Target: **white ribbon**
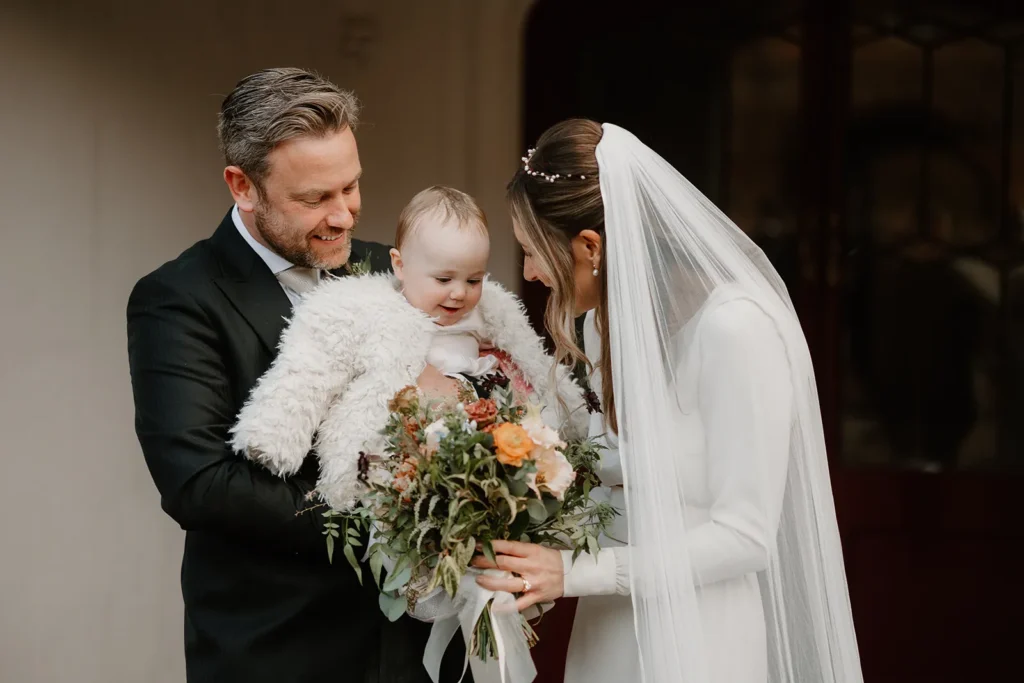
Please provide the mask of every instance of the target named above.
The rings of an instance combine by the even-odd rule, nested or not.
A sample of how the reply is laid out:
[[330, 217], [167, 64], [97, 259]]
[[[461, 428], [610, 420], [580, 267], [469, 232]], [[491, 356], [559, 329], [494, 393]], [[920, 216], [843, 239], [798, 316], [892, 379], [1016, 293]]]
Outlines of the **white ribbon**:
[[[423, 663], [433, 683], [438, 683], [443, 655], [453, 637], [461, 625], [467, 648], [467, 656], [463, 671], [463, 678], [469, 661], [469, 648], [477, 621], [487, 605], [491, 603], [490, 616], [497, 653], [497, 662], [488, 661], [488, 671], [494, 663], [498, 669], [501, 683], [531, 683], [536, 676], [536, 669], [531, 656], [514, 598], [510, 593], [490, 591], [478, 585], [475, 578], [482, 572], [471, 568], [462, 578], [454, 600], [455, 613], [434, 621], [424, 654]], [[511, 573], [499, 570], [483, 570], [483, 574], [510, 579]], [[474, 677], [478, 683], [483, 683], [474, 666]]]

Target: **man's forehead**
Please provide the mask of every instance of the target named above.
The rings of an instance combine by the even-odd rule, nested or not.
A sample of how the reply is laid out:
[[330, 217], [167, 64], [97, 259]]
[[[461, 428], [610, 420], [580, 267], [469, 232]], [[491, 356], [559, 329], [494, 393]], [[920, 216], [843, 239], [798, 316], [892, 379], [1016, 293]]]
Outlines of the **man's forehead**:
[[345, 141], [339, 134], [320, 138], [302, 137], [286, 141], [277, 146], [268, 157], [268, 178], [274, 178], [291, 188], [319, 186], [326, 190], [339, 183], [348, 184], [359, 177], [362, 171], [354, 138]]

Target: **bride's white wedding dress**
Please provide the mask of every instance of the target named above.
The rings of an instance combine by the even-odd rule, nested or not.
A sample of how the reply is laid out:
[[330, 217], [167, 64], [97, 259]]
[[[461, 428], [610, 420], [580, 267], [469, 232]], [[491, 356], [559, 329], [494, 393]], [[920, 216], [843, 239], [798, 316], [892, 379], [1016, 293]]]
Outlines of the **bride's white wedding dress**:
[[[772, 319], [736, 285], [724, 285], [713, 291], [700, 310], [679, 333], [675, 424], [664, 425], [664, 447], [678, 454], [683, 475], [678, 484], [687, 503], [686, 524], [690, 561], [695, 579], [709, 678], [712, 683], [764, 683], [768, 680], [766, 626], [757, 573], [765, 569], [774, 543], [785, 488], [792, 412], [793, 393], [785, 346]], [[565, 683], [621, 683], [641, 680], [638, 648], [630, 590], [628, 550], [615, 540], [605, 537], [598, 559], [583, 553], [570, 569], [571, 553], [562, 554], [566, 563], [565, 596], [580, 597], [569, 647]], [[627, 543], [628, 525], [616, 438], [608, 435], [600, 476], [606, 486], [598, 493], [624, 512], [608, 535]], [[601, 345], [591, 312], [584, 327], [585, 352], [597, 367]], [[603, 415], [596, 413], [591, 418], [591, 436], [606, 435]], [[600, 396], [601, 377], [595, 372], [593, 387]]]

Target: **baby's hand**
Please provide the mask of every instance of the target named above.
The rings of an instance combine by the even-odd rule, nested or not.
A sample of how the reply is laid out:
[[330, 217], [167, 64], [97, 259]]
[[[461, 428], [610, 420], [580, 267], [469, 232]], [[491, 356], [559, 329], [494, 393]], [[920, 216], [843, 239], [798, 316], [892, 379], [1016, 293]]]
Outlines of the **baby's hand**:
[[458, 394], [459, 385], [457, 381], [442, 374], [438, 369], [433, 366], [428, 364], [417, 380], [417, 385], [422, 392], [429, 398], [445, 398], [455, 396]]

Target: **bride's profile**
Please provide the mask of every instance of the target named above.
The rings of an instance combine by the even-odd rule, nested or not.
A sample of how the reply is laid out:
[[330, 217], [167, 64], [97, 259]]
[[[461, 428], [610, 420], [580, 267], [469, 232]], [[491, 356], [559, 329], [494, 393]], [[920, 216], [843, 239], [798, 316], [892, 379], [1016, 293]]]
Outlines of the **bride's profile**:
[[[707, 683], [860, 683], [862, 677], [831, 490], [821, 419], [810, 355], [789, 295], [776, 271], [749, 238], [666, 161], [621, 127], [576, 118], [550, 127], [526, 155], [507, 189], [515, 233], [525, 252], [524, 275], [551, 288], [545, 321], [561, 362], [587, 362], [603, 411], [592, 416], [590, 434], [605, 441], [601, 492], [624, 512], [596, 557], [583, 554], [573, 564], [571, 554], [517, 542], [494, 543], [499, 567], [517, 575], [511, 579], [479, 578], [487, 588], [520, 593], [519, 608], [567, 596], [580, 598], [568, 655], [565, 683], [617, 683], [624, 681]], [[587, 314], [582, 349], [574, 333], [574, 319]]]

